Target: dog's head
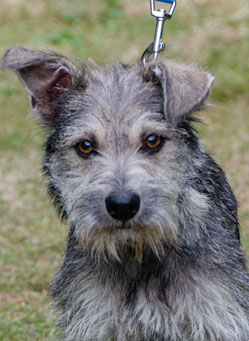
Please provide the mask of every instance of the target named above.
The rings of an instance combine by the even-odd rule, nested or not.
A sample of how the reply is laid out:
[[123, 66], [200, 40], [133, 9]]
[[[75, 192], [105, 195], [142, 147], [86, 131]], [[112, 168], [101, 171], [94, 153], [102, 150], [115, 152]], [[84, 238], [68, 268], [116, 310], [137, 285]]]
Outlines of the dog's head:
[[11, 48], [5, 54], [2, 61], [2, 68], [16, 70], [30, 97], [33, 112], [48, 132], [44, 170], [48, 180], [48, 187], [58, 207], [75, 227], [75, 236], [81, 245], [95, 254], [108, 255], [120, 260], [122, 250], [129, 246], [134, 250], [137, 257], [141, 259], [144, 249], [149, 248], [160, 257], [165, 245], [176, 243], [180, 236], [179, 228], [182, 212], [179, 207], [184, 202], [184, 209], [190, 221], [195, 219], [199, 222], [207, 207], [206, 198], [188, 184], [190, 170], [200, 149], [198, 138], [189, 123], [193, 114], [201, 108], [206, 100], [214, 79], [211, 75], [195, 67], [170, 62], [154, 61], [145, 66], [140, 65], [130, 68], [119, 65], [105, 68], [99, 66], [87, 67], [79, 62], [72, 62], [65, 58], [56, 54], [31, 51], [23, 48]]

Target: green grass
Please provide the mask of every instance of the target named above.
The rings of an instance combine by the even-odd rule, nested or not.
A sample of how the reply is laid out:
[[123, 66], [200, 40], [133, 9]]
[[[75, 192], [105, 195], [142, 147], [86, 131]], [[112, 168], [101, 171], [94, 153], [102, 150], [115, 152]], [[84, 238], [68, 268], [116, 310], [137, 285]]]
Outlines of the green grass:
[[[24, 91], [13, 73], [0, 73], [0, 227], [0, 264], [1, 268], [0, 285], [0, 340], [56, 340], [55, 320], [46, 294], [50, 283], [61, 263], [67, 230], [58, 220], [47, 198], [40, 172], [40, 161], [42, 154], [42, 134], [28, 113], [28, 101]], [[216, 105], [201, 114], [201, 118], [208, 125], [202, 125], [198, 128], [208, 148], [227, 173], [228, 178], [241, 204], [240, 215], [243, 246], [249, 255], [249, 150], [248, 133], [249, 129], [248, 96], [249, 74], [249, 6], [247, 0], [222, 0], [218, 2], [213, 0], [179, 1], [173, 19], [165, 24], [165, 37], [168, 57], [190, 62], [197, 62], [213, 72], [217, 80], [212, 96], [212, 102]], [[153, 40], [155, 21], [149, 14], [149, 0], [111, 0], [101, 1], [93, 0], [88, 2], [80, 0], [68, 1], [29, 1], [1, 0], [0, 55], [12, 45], [21, 45], [33, 49], [54, 50], [65, 55], [85, 59], [92, 58], [102, 63], [106, 63], [119, 60], [124, 63], [134, 63], [139, 59], [145, 48]]]

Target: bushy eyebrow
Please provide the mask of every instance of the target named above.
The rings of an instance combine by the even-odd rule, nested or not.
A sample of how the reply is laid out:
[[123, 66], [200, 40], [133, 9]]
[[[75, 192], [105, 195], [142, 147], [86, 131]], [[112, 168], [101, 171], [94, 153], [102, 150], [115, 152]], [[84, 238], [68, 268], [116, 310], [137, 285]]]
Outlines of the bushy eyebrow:
[[105, 126], [100, 118], [94, 115], [90, 115], [88, 114], [83, 117], [77, 118], [71, 121], [71, 124], [63, 127], [63, 145], [66, 147], [70, 147], [84, 140], [88, 140], [94, 142], [104, 139], [106, 132]]
[[145, 112], [140, 112], [134, 113], [131, 115], [129, 117], [126, 122], [127, 126], [129, 127], [134, 124], [134, 122], [140, 121], [141, 122], [145, 122], [158, 123], [166, 124], [165, 117], [164, 119], [164, 114], [161, 112], [151, 112], [143, 111]]

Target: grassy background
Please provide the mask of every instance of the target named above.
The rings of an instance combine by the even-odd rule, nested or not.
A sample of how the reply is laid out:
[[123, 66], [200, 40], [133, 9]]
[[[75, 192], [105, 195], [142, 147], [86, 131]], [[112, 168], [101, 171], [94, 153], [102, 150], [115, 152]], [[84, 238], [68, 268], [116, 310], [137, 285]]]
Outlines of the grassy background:
[[[54, 316], [49, 306], [49, 301], [46, 295], [49, 284], [61, 262], [67, 229], [61, 226], [47, 198], [39, 170], [40, 166], [42, 135], [28, 114], [28, 101], [20, 84], [12, 73], [0, 73], [0, 218], [1, 222], [0, 245], [0, 340], [55, 340]], [[243, 246], [249, 254], [249, 115], [248, 111], [249, 103], [248, 89], [249, 81], [249, 0], [179, 0], [173, 19], [165, 25], [165, 37], [168, 57], [190, 62], [195, 61], [206, 67], [216, 76], [217, 80], [212, 96], [214, 107], [200, 115], [207, 125], [200, 126], [199, 130], [208, 148], [227, 173], [230, 182], [241, 204], [240, 213]], [[51, 49], [71, 57], [78, 57], [86, 60], [91, 57], [102, 63], [119, 60], [125, 63], [135, 63], [140, 57], [144, 49], [153, 39], [155, 21], [149, 14], [149, 0], [110, 0], [102, 1], [64, 0], [56, 1], [0, 0], [0, 56], [9, 46], [20, 45], [34, 49]]]

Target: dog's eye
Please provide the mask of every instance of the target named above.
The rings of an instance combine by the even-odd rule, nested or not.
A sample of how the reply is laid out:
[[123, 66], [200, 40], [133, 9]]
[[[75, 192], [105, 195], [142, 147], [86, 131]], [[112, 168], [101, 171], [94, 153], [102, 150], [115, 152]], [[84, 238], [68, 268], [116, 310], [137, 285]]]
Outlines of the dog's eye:
[[76, 151], [79, 155], [84, 157], [88, 157], [95, 152], [93, 144], [89, 141], [87, 140], [83, 140], [75, 145], [74, 147]]
[[162, 145], [163, 143], [163, 138], [157, 135], [153, 134], [149, 136], [148, 136], [145, 141], [144, 146], [147, 150], [156, 151], [158, 151]]

